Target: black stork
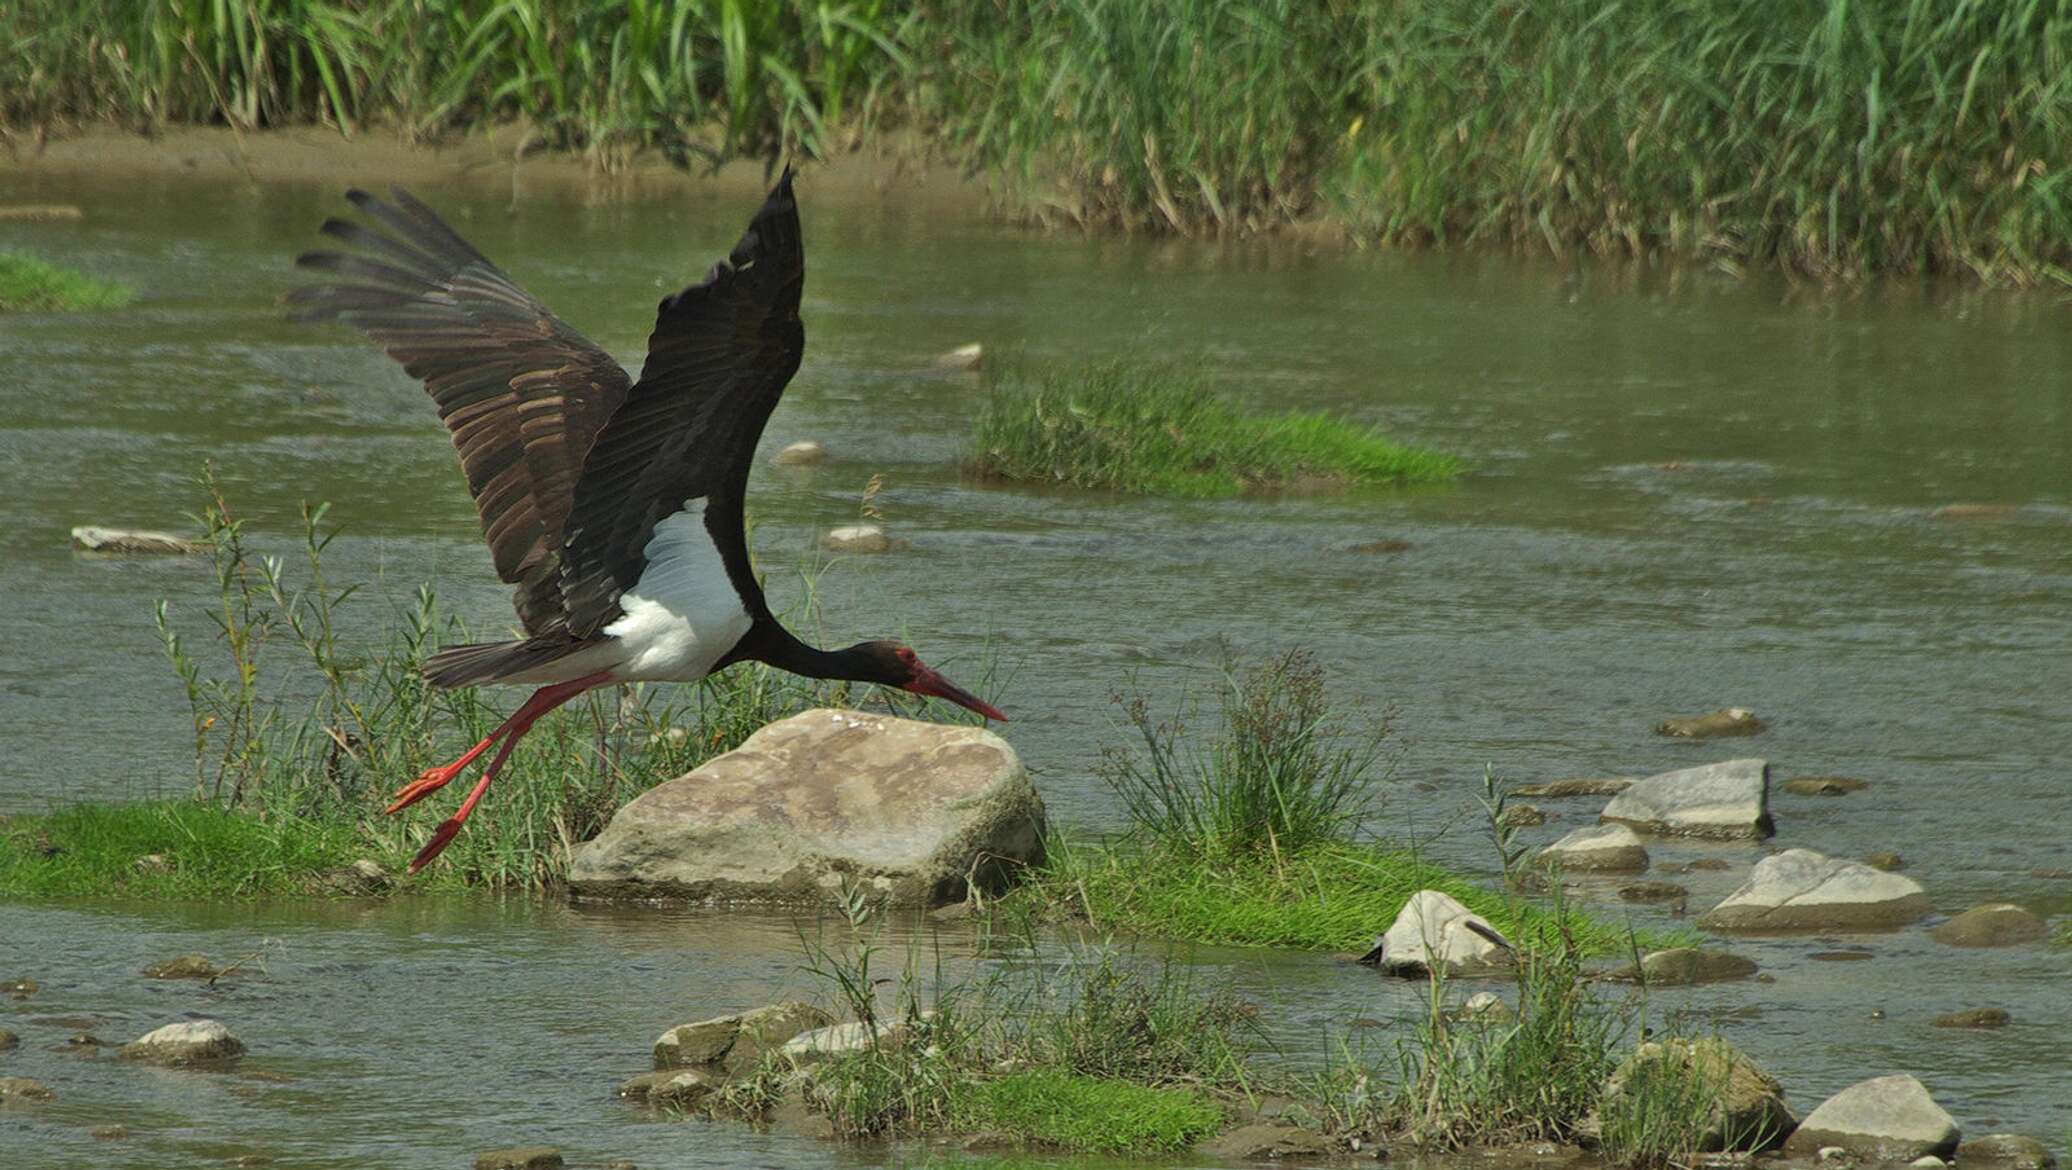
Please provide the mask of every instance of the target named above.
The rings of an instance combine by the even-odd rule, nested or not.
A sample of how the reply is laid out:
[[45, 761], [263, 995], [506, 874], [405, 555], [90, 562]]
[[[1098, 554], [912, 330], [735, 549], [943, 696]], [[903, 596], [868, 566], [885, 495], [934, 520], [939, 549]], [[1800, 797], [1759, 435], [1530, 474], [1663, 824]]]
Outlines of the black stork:
[[442, 648], [424, 666], [425, 679], [439, 688], [522, 682], [539, 688], [492, 733], [448, 765], [428, 769], [395, 794], [391, 814], [443, 788], [493, 745], [498, 751], [455, 813], [440, 824], [409, 866], [416, 873], [450, 843], [526, 732], [543, 714], [597, 686], [638, 681], [690, 681], [750, 659], [809, 677], [878, 683], [951, 701], [993, 720], [1004, 714], [927, 666], [906, 646], [876, 640], [829, 652], [804, 644], [773, 617], [751, 566], [743, 527], [746, 483], [760, 434], [800, 361], [805, 339], [799, 312], [804, 273], [800, 224], [788, 168], [726, 260], [715, 264], [703, 281], [661, 301], [638, 380], [519, 286], [417, 199], [394, 187], [391, 203], [354, 190], [346, 198], [376, 226], [330, 218], [320, 231], [354, 250], [306, 252], [296, 264], [336, 279], [287, 294], [297, 319], [357, 326], [424, 384], [452, 436], [500, 579], [512, 585], [525, 639]]

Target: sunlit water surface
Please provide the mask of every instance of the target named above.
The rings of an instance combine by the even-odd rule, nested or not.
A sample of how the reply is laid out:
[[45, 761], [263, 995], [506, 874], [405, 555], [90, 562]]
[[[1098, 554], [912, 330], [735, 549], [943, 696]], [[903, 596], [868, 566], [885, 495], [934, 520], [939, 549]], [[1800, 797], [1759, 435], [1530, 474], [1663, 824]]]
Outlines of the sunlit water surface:
[[[971, 669], [996, 648], [1013, 739], [1062, 823], [1113, 828], [1116, 806], [1088, 766], [1112, 729], [1109, 692], [1132, 675], [1161, 698], [1213, 686], [1218, 657], [1313, 646], [1344, 704], [1395, 708], [1399, 756], [1381, 826], [1475, 870], [1492, 856], [1466, 814], [1486, 762], [1512, 781], [1649, 771], [1757, 752], [1782, 776], [1843, 773], [1872, 783], [1846, 799], [1776, 797], [1779, 836], [1767, 846], [1659, 846], [1658, 864], [1715, 854], [1732, 868], [1678, 878], [1708, 907], [1769, 848], [1902, 852], [1942, 913], [2001, 898], [2069, 915], [2072, 715], [2072, 310], [2053, 298], [1898, 285], [1852, 294], [1708, 275], [1659, 275], [1481, 257], [1358, 254], [1026, 234], [928, 200], [818, 200], [806, 178], [808, 356], [764, 441], [823, 440], [835, 458], [814, 470], [758, 470], [751, 505], [778, 603], [794, 601], [818, 531], [854, 519], [865, 480], [883, 472], [882, 512], [908, 550], [833, 564], [818, 579], [827, 640], [902, 633], [932, 662]], [[613, 913], [488, 898], [360, 905], [0, 905], [0, 976], [34, 975], [44, 990], [0, 1012], [25, 1043], [0, 1068], [51, 1084], [57, 1104], [0, 1112], [0, 1162], [20, 1166], [204, 1164], [256, 1152], [283, 1166], [453, 1166], [489, 1146], [545, 1141], [584, 1161], [719, 1167], [857, 1165], [903, 1156], [648, 1117], [611, 1096], [663, 1027], [811, 988], [792, 919], [724, 913]], [[285, 324], [274, 304], [337, 194], [317, 186], [99, 183], [0, 174], [0, 198], [82, 203], [81, 224], [0, 224], [0, 241], [131, 282], [142, 296], [119, 314], [0, 317], [0, 813], [182, 790], [191, 778], [185, 711], [149, 622], [158, 597], [199, 637], [208, 571], [198, 561], [97, 559], [67, 551], [73, 523], [181, 528], [199, 463], [211, 458], [266, 547], [290, 551], [300, 499], [333, 501], [333, 569], [399, 600], [424, 579], [480, 629], [509, 623], [450, 451], [420, 390], [357, 336]], [[979, 388], [927, 370], [933, 354], [971, 340], [1045, 361], [1132, 354], [1203, 362], [1232, 395], [1264, 406], [1326, 408], [1465, 455], [1475, 471], [1445, 490], [1187, 503], [974, 484], [958, 475]], [[1857, 1078], [1912, 1070], [1971, 1133], [2015, 1128], [2061, 1144], [2072, 1125], [2072, 947], [1958, 952], [1911, 930], [1879, 937], [1735, 942], [1775, 979], [1656, 996], [1716, 1021], [1783, 1080], [1801, 1112]], [[725, 250], [749, 207], [711, 192], [600, 201], [419, 183], [489, 255], [615, 354], [637, 364], [655, 302]], [[1290, 1059], [1315, 1061], [1358, 1020], [1401, 1023], [1418, 995], [1332, 957], [1217, 949], [1181, 955], [1258, 999]], [[50, 1050], [81, 1028], [118, 1042], [187, 1012], [226, 1019], [254, 1051], [235, 1075], [149, 1071]], [[138, 978], [146, 961], [196, 951], [265, 955], [266, 974], [210, 988]], [[1773, 725], [1755, 740], [1697, 747], [1648, 734], [1658, 717], [1751, 706]], [[1991, 1033], [1931, 1029], [1932, 1015], [1969, 1006], [2007, 1007], [2015, 1024]], [[345, 632], [374, 641], [394, 611], [370, 598]], [[1593, 820], [1597, 802], [1569, 801], [1536, 841]], [[1951, 502], [2015, 505], [1997, 520], [1936, 519]], [[967, 934], [937, 939], [951, 970], [978, 962]], [[1858, 945], [1869, 962], [1814, 962], [1806, 954]], [[131, 1136], [99, 1142], [90, 1127], [120, 1122]]]

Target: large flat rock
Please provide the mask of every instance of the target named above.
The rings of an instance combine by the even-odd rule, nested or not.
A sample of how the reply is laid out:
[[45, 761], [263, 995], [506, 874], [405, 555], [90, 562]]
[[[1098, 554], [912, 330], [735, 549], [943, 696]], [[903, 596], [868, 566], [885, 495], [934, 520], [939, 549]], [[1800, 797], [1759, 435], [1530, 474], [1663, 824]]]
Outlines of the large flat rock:
[[1611, 799], [1600, 815], [1601, 822], [1624, 824], [1643, 833], [1713, 839], [1763, 839], [1775, 833], [1768, 809], [1769, 768], [1766, 760], [1742, 758], [1663, 773], [1641, 779]]
[[1961, 1134], [1956, 1122], [1935, 1102], [1920, 1081], [1910, 1075], [1900, 1074], [1858, 1082], [1831, 1097], [1805, 1117], [1785, 1145], [1787, 1155], [1810, 1156], [1825, 1147], [1838, 1147], [1860, 1158], [1890, 1162], [1903, 1162], [1930, 1155], [1946, 1159], [1957, 1148]]
[[1882, 871], [1860, 862], [1829, 857], [1807, 849], [1788, 849], [1765, 859], [1752, 868], [1748, 881], [1698, 921], [1706, 929], [1751, 932], [1786, 932], [1838, 929], [1884, 929], [1915, 922], [1929, 913], [1931, 908], [1921, 884], [1901, 875]]
[[1044, 810], [1024, 767], [1006, 741], [982, 728], [921, 722], [845, 710], [815, 709], [766, 726], [736, 749], [642, 795], [622, 808], [598, 837], [575, 848], [569, 886], [576, 897], [806, 904], [829, 899], [847, 879], [889, 904], [933, 906], [962, 900], [971, 881], [987, 888], [1004, 884], [1015, 871], [1040, 859]]

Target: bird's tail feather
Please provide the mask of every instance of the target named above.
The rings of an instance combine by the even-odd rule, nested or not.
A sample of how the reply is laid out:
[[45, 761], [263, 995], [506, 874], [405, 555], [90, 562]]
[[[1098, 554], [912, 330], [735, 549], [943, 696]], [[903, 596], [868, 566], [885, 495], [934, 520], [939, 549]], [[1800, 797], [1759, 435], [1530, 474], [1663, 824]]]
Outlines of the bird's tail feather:
[[584, 647], [584, 642], [561, 638], [535, 638], [526, 640], [462, 645], [444, 648], [432, 654], [422, 667], [422, 675], [434, 687], [449, 688], [507, 681], [541, 681], [527, 676]]

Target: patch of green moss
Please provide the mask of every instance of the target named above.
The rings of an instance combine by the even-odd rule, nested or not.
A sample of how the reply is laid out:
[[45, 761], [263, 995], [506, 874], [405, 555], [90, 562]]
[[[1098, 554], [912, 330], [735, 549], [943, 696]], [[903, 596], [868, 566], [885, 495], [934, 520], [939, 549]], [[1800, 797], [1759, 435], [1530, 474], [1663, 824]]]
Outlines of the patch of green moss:
[[66, 311], [120, 307], [132, 300], [132, 290], [118, 283], [99, 280], [71, 269], [60, 267], [18, 252], [0, 251], [0, 311]]
[[971, 1104], [984, 1119], [984, 1126], [1026, 1144], [1093, 1153], [1168, 1152], [1182, 1149], [1215, 1132], [1223, 1120], [1220, 1108], [1189, 1088], [1161, 1088], [1040, 1069], [973, 1086]]
[[1451, 455], [1394, 441], [1371, 428], [1316, 412], [1246, 412], [1214, 394], [1199, 375], [1177, 367], [1117, 362], [1026, 377], [1012, 375], [998, 387], [979, 417], [971, 469], [981, 476], [1185, 498], [1215, 498], [1312, 487], [1434, 483], [1456, 478], [1462, 463]]

